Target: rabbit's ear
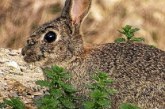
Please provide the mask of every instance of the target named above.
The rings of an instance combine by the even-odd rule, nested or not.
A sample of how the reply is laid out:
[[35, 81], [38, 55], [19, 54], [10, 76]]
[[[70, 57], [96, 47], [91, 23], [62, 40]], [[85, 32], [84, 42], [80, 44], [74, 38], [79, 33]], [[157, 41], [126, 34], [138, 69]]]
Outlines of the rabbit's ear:
[[62, 15], [64, 17], [66, 17], [71, 19], [73, 24], [80, 24], [85, 16], [86, 16], [88, 12], [91, 5], [91, 0], [66, 0], [64, 10], [63, 8]]
[[72, 4], [73, 1], [71, 0], [66, 0], [65, 3], [65, 5], [62, 11], [62, 12], [61, 16], [69, 19], [70, 17], [70, 12]]

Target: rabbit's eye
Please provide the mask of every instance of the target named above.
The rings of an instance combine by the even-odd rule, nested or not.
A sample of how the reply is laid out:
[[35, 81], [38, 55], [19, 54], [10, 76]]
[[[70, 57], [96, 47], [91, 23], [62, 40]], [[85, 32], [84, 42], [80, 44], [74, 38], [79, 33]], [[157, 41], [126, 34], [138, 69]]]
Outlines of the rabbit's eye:
[[49, 31], [49, 32], [45, 34], [44, 39], [46, 41], [49, 43], [51, 43], [56, 40], [57, 36], [55, 32], [51, 31]]

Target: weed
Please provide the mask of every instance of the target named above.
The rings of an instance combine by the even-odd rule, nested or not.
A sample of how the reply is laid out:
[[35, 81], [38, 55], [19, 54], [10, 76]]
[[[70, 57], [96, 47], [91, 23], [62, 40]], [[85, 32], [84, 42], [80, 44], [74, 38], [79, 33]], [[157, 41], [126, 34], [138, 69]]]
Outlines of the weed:
[[[36, 81], [36, 84], [40, 85], [41, 87], [45, 87], [48, 89], [45, 95], [44, 95], [40, 98], [34, 101], [38, 109], [78, 109], [80, 108], [76, 108], [75, 104], [77, 99], [81, 99], [80, 98], [76, 98], [75, 95], [76, 89], [71, 85], [65, 82], [71, 77], [68, 72], [67, 72], [62, 68], [57, 66], [53, 66], [50, 68], [48, 68], [44, 70], [45, 77], [48, 79], [44, 80], [40, 80]], [[108, 73], [102, 72], [96, 72], [92, 78], [93, 78], [93, 82], [94, 83], [88, 84], [88, 89], [89, 87], [90, 91], [89, 95], [87, 95], [89, 98], [87, 102], [86, 100], [83, 104], [83, 108], [81, 109], [107, 109], [111, 108], [111, 96], [117, 92], [115, 89], [111, 88], [110, 87], [110, 86], [113, 82], [113, 80], [109, 78]], [[25, 109], [25, 106], [23, 102], [18, 98], [12, 98], [8, 100], [4, 100], [4, 102], [2, 103], [0, 103], [0, 108], [4, 109], [4, 108], [8, 107], [12, 107], [12, 109]], [[132, 104], [128, 103], [124, 103], [120, 105], [120, 109], [141, 109], [136, 106]]]
[[115, 92], [116, 94], [116, 90], [115, 90], [111, 88], [109, 88], [109, 85], [112, 84], [113, 81], [109, 78], [107, 73], [101, 72], [97, 72], [94, 76], [93, 78], [95, 82], [90, 85], [89, 84], [89, 88], [91, 91], [89, 97], [89, 101], [85, 102], [84, 105], [84, 109], [103, 109], [110, 108], [111, 106], [111, 101], [110, 96], [114, 94]]
[[13, 97], [13, 98], [8, 99], [10, 100], [4, 99], [4, 102], [2, 103], [0, 103], [0, 108], [5, 108], [9, 106], [13, 108], [11, 109], [25, 109], [25, 106], [23, 102], [18, 98]]
[[133, 104], [129, 103], [124, 103], [120, 105], [120, 109], [141, 109], [139, 107]]
[[47, 79], [48, 80], [40, 80], [35, 83], [43, 87], [47, 87], [48, 89], [48, 94], [45, 94], [43, 97], [36, 101], [36, 104], [39, 109], [69, 109], [73, 109], [75, 108], [75, 104], [74, 103], [75, 97], [72, 95], [77, 91], [71, 85], [66, 83], [65, 81], [70, 78], [70, 76], [68, 72], [66, 72], [63, 68], [56, 66], [54, 66], [48, 69], [44, 70], [44, 73]]
[[128, 25], [126, 25], [126, 26], [122, 28], [123, 29], [118, 31], [125, 36], [125, 38], [121, 37], [116, 39], [115, 41], [116, 43], [127, 42], [143, 42], [144, 40], [144, 38], [138, 38], [134, 37], [135, 32], [139, 31], [139, 28], [132, 28], [132, 26]]

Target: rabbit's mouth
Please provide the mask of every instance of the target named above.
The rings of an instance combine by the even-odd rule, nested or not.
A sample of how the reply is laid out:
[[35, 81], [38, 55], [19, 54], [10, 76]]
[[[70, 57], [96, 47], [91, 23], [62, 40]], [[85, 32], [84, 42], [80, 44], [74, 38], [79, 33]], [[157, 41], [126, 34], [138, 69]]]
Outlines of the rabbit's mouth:
[[32, 62], [34, 62], [42, 60], [44, 57], [43, 55], [36, 55], [38, 56], [34, 55], [25, 55], [24, 58], [25, 61], [29, 63]]
[[26, 50], [26, 53], [24, 49], [22, 49], [22, 54], [23, 56], [25, 61], [29, 63], [32, 62], [40, 61], [41, 60], [45, 58], [44, 54], [42, 53], [36, 54], [38, 53], [32, 52], [27, 52]]

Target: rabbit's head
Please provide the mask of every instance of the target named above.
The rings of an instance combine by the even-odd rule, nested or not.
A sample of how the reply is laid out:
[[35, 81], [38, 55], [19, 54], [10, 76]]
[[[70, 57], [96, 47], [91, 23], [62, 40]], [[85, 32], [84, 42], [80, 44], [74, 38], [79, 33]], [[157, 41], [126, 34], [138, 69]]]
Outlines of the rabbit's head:
[[27, 41], [27, 43], [24, 48], [23, 46], [22, 53], [24, 56], [24, 60], [27, 62], [33, 62], [41, 60], [46, 57], [47, 58], [60, 61], [73, 57], [75, 55], [79, 55], [82, 51], [83, 53], [83, 43], [82, 38], [80, 34], [80, 27], [82, 22], [84, 18], [87, 14], [89, 10], [91, 4], [91, 0], [66, 0], [62, 13], [60, 17], [50, 22], [43, 25], [39, 28], [31, 35]]

